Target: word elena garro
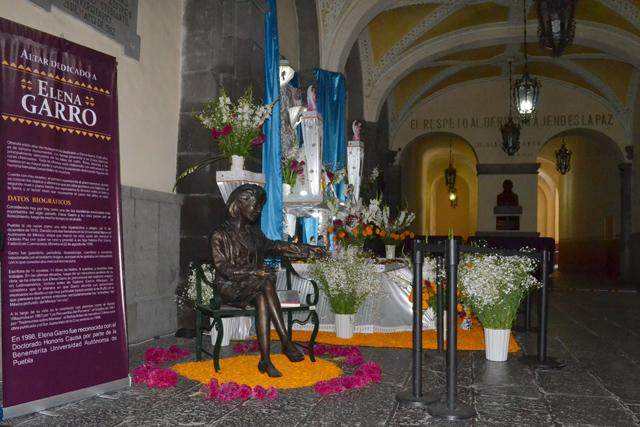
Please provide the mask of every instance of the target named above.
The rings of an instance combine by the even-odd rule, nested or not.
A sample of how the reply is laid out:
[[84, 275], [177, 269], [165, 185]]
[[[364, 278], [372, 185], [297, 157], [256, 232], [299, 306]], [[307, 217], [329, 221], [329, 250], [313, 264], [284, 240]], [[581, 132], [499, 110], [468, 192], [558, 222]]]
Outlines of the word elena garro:
[[21, 101], [22, 108], [29, 113], [79, 124], [91, 127], [95, 125], [97, 121], [97, 115], [91, 108], [83, 108], [79, 95], [64, 90], [51, 87], [47, 81], [38, 79], [38, 86], [37, 95], [31, 94], [24, 94]]

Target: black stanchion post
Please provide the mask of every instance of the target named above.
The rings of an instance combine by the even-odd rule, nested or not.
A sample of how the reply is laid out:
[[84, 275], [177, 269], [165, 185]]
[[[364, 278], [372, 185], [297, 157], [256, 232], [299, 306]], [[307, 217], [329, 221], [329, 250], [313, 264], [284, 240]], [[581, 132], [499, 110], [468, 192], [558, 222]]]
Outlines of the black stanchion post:
[[547, 248], [542, 251], [541, 269], [542, 275], [541, 281], [542, 285], [540, 293], [539, 320], [538, 341], [537, 345], [538, 355], [523, 356], [520, 360], [523, 363], [536, 368], [545, 369], [558, 369], [563, 368], [565, 364], [551, 357], [547, 357], [547, 333], [548, 311], [548, 290], [550, 253]]
[[444, 268], [443, 263], [443, 258], [439, 257], [436, 260], [436, 282], [437, 290], [436, 288], [437, 296], [436, 324], [437, 332], [437, 351], [439, 355], [443, 355], [444, 351], [444, 303], [443, 284], [441, 278], [441, 270]]
[[531, 295], [527, 293], [525, 304], [525, 330], [530, 332], [531, 328]]
[[446, 365], [447, 401], [438, 403], [429, 407], [429, 412], [433, 417], [440, 418], [445, 418], [449, 420], [456, 420], [467, 419], [475, 416], [475, 410], [470, 406], [457, 402], [457, 300], [456, 296], [457, 288], [457, 273], [459, 254], [458, 242], [453, 239], [449, 239], [446, 244], [447, 266], [447, 281], [448, 291], [447, 295], [448, 315]]
[[412, 380], [412, 385], [411, 390], [406, 390], [397, 394], [395, 399], [403, 405], [414, 406], [424, 406], [439, 400], [439, 396], [430, 393], [426, 394], [422, 394], [422, 271], [424, 260], [423, 242], [415, 238], [413, 241], [412, 259], [413, 265], [413, 323]]

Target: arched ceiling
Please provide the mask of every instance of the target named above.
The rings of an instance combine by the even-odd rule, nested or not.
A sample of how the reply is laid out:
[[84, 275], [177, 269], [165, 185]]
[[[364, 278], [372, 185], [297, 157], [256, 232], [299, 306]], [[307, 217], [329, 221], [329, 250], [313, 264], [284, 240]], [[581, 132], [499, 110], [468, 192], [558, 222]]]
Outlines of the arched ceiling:
[[[354, 42], [358, 44], [361, 61], [364, 100], [365, 120], [376, 122], [383, 105], [387, 101], [392, 121], [399, 120], [418, 103], [449, 87], [478, 79], [505, 79], [505, 98], [508, 59], [514, 61], [514, 79], [521, 72], [523, 60], [523, 1], [503, 0], [486, 1], [478, 0], [317, 0], [321, 37], [321, 67], [341, 72]], [[603, 98], [612, 110], [627, 115], [633, 108], [640, 79], [640, 0], [579, 0], [576, 14], [577, 23], [575, 43], [559, 58], [554, 58], [537, 44], [537, 19], [532, 0], [527, 0], [527, 48], [530, 72], [537, 77], [558, 80]]]

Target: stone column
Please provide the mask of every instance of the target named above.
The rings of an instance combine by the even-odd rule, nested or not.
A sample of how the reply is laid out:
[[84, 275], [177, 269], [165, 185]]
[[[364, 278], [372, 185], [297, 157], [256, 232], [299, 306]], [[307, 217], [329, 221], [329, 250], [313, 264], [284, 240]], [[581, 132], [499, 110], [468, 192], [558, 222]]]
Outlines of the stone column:
[[631, 278], [631, 163], [625, 163], [619, 164], [620, 178], [620, 195], [621, 199], [620, 210], [620, 235], [619, 239], [620, 255], [620, 278], [624, 281], [629, 281]]

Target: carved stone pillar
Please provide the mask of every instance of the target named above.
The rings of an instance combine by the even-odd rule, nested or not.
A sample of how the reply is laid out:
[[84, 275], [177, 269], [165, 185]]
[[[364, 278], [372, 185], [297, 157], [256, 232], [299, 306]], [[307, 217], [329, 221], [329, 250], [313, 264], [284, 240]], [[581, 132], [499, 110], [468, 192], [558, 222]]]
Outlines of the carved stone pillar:
[[620, 211], [620, 236], [619, 240], [620, 250], [620, 278], [624, 281], [629, 281], [631, 278], [631, 192], [631, 163], [624, 163], [619, 164], [620, 178], [620, 194], [621, 198]]

